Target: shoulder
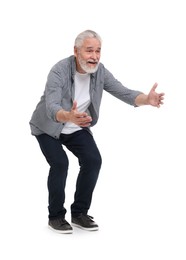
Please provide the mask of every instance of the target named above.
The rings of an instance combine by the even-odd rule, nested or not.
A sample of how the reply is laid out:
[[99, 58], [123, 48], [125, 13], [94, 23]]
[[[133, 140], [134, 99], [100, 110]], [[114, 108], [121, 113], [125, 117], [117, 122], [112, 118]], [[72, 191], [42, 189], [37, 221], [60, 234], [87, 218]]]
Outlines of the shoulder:
[[54, 65], [53, 66], [51, 69], [52, 70], [57, 70], [59, 71], [63, 69], [67, 69], [73, 67], [75, 63], [75, 59], [73, 55], [71, 56], [70, 56], [59, 61]]
[[98, 74], [96, 75], [100, 75], [104, 77], [104, 78], [107, 77], [105, 78], [109, 77], [113, 77], [112, 73], [105, 67], [103, 63], [100, 63], [98, 69], [96, 73]]

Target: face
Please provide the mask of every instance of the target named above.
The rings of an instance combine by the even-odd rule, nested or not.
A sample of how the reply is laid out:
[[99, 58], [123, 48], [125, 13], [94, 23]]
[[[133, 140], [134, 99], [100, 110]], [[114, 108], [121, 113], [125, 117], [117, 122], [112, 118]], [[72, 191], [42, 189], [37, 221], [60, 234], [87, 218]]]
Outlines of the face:
[[74, 54], [76, 58], [76, 63], [77, 71], [80, 73], [93, 73], [97, 71], [99, 64], [100, 57], [101, 51], [101, 45], [100, 41], [94, 38], [89, 38], [85, 39], [82, 46], [81, 47], [77, 49], [75, 46], [74, 50]]

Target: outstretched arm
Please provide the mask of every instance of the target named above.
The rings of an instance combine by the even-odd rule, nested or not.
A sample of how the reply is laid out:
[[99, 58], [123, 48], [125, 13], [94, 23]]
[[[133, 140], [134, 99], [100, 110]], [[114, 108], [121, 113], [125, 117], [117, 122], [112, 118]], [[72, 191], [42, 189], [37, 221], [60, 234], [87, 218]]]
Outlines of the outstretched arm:
[[144, 94], [141, 94], [137, 96], [135, 100], [135, 104], [138, 106], [145, 105], [149, 105], [154, 106], [159, 108], [163, 103], [164, 95], [164, 93], [158, 93], [155, 91], [158, 85], [159, 84], [155, 83], [150, 91], [148, 95]]

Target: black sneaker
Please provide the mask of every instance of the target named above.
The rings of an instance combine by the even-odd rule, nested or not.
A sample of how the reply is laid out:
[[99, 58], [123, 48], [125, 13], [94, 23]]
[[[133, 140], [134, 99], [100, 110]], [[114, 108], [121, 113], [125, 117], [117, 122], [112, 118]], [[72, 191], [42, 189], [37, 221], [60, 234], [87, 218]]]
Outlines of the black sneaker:
[[90, 216], [86, 214], [81, 214], [75, 217], [72, 216], [72, 221], [71, 221], [73, 226], [79, 227], [79, 228], [90, 231], [94, 231], [98, 230], [99, 227], [98, 226], [93, 220], [93, 217]]
[[63, 218], [57, 218], [59, 219], [55, 219], [51, 220], [51, 218], [48, 223], [49, 228], [56, 232], [65, 234], [69, 234], [73, 232], [73, 230], [70, 224]]

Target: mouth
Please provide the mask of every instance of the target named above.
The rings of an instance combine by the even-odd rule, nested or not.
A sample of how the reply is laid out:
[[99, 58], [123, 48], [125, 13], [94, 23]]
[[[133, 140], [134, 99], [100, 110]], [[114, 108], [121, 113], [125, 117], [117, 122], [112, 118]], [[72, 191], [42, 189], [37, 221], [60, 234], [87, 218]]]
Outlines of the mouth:
[[88, 60], [87, 63], [93, 65], [97, 65], [99, 63], [96, 61]]

